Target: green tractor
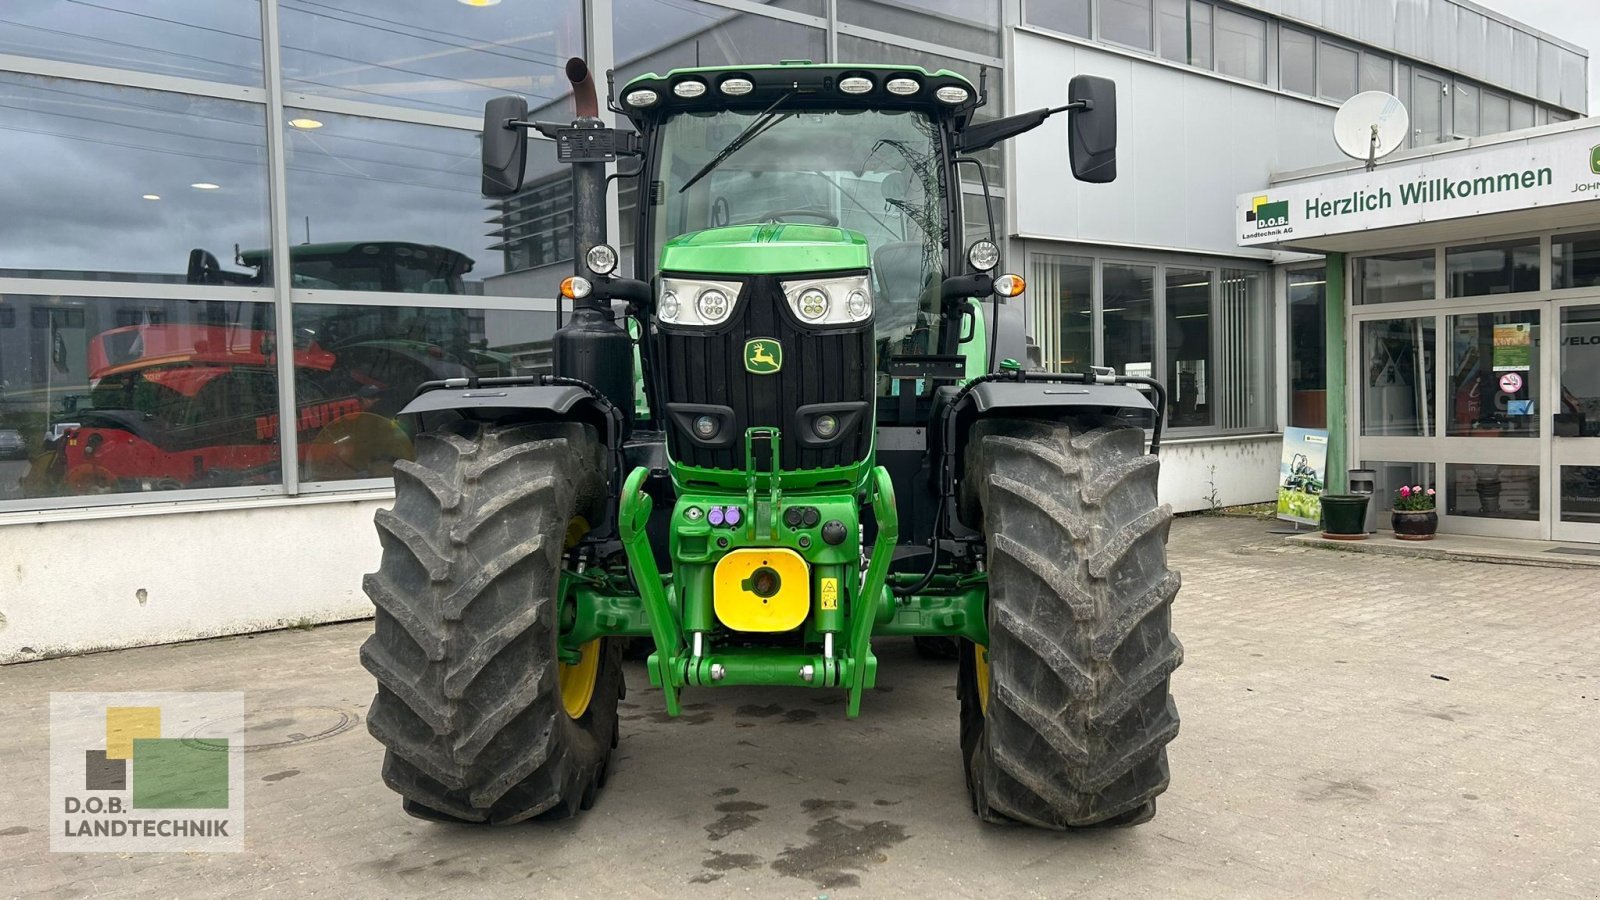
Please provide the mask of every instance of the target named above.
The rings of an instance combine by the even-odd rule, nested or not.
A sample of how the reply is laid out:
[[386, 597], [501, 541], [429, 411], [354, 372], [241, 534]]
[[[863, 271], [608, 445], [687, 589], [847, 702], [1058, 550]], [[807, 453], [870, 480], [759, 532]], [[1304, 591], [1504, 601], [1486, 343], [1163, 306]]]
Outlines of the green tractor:
[[[546, 134], [573, 173], [576, 273], [560, 286], [573, 311], [553, 339], [554, 375], [455, 378], [424, 384], [404, 412], [419, 417], [416, 460], [395, 465], [396, 503], [377, 515], [382, 564], [364, 583], [377, 617], [361, 661], [379, 682], [368, 725], [387, 750], [382, 777], [417, 817], [498, 824], [571, 815], [593, 804], [617, 742], [625, 641], [648, 642], [648, 678], [673, 716], [685, 691], [738, 685], [842, 692], [852, 718], [878, 676], [874, 639], [895, 636], [959, 642], [960, 745], [972, 809], [982, 818], [1058, 829], [1143, 823], [1169, 780], [1165, 748], [1179, 727], [1167, 682], [1183, 655], [1169, 620], [1179, 580], [1165, 562], [1170, 512], [1155, 496], [1164, 391], [1159, 382], [1098, 369], [1083, 373], [1036, 373], [998, 355], [1001, 302], [1022, 292], [1020, 277], [995, 274], [1000, 254], [991, 236], [964, 247], [958, 169], [982, 151], [1068, 111], [1071, 171], [1081, 181], [1115, 178], [1115, 92], [1107, 79], [1074, 77], [1066, 105], [976, 123], [986, 90], [955, 73], [902, 66], [793, 63], [677, 70], [634, 78], [606, 101], [634, 130], [604, 126], [586, 65], [568, 62], [579, 117], [568, 125], [531, 122], [519, 97], [490, 101], [483, 131], [484, 194], [512, 205], [524, 179], [527, 128]], [[629, 278], [605, 235], [606, 164], [621, 160], [616, 177], [638, 181]]]

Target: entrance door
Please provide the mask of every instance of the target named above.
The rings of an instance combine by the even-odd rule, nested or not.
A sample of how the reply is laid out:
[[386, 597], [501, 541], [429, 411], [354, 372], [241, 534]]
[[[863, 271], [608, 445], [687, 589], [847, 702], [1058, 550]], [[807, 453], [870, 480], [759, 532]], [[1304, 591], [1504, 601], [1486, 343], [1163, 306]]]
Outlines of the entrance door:
[[1560, 396], [1549, 405], [1552, 413], [1552, 537], [1558, 540], [1600, 541], [1600, 305], [1591, 301], [1560, 304], [1555, 312], [1559, 324], [1558, 365], [1555, 377]]

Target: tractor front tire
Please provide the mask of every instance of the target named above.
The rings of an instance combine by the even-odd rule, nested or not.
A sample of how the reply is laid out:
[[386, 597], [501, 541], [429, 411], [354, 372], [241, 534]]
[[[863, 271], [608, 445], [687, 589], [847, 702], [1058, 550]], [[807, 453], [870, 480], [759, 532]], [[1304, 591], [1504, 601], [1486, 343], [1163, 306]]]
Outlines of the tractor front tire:
[[383, 551], [379, 569], [363, 582], [376, 608], [374, 633], [361, 648], [361, 662], [379, 684], [368, 718], [369, 731], [386, 747], [382, 776], [414, 816], [445, 821], [508, 824], [539, 816], [564, 818], [590, 806], [604, 778], [617, 735], [617, 704], [623, 688], [620, 647], [601, 639], [584, 646], [581, 661], [567, 666], [557, 656], [563, 552], [604, 502], [604, 452], [591, 427], [571, 423], [496, 425], [462, 420], [416, 438], [416, 460], [395, 463], [395, 506], [375, 516]]
[[1015, 821], [1052, 829], [1133, 825], [1150, 819], [1169, 780], [1166, 746], [1178, 732], [1178, 717], [1169, 693], [1169, 674], [1181, 663], [1182, 647], [1171, 632], [1170, 609], [1180, 578], [1167, 567], [1165, 547], [1172, 512], [1156, 500], [1158, 462], [1144, 451], [1144, 430], [1114, 417], [1095, 415], [1065, 421], [983, 420], [975, 424], [966, 453], [966, 505], [979, 513], [988, 548], [988, 647], [965, 643], [958, 679], [961, 708], [961, 743], [973, 809], [987, 821]]

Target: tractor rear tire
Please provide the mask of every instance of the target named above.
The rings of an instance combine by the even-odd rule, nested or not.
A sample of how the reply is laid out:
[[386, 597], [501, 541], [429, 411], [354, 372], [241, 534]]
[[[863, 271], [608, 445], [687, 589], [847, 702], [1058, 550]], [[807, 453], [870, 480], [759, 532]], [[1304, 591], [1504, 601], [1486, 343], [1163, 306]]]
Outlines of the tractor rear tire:
[[416, 438], [416, 461], [395, 463], [395, 506], [375, 516], [383, 551], [379, 571], [365, 577], [364, 588], [376, 607], [374, 632], [361, 649], [361, 661], [379, 683], [368, 719], [369, 730], [386, 748], [382, 777], [413, 816], [445, 821], [508, 824], [539, 816], [564, 818], [592, 805], [617, 741], [617, 703], [624, 689], [620, 648], [603, 639], [584, 647], [584, 663], [563, 667], [558, 657], [560, 581], [565, 549], [605, 502], [604, 452], [591, 427], [570, 423], [493, 425], [462, 420]]
[[980, 420], [968, 445], [964, 484], [988, 544], [988, 648], [966, 642], [960, 663], [961, 741], [973, 809], [987, 821], [1015, 821], [1052, 829], [1133, 825], [1150, 819], [1170, 779], [1165, 747], [1178, 733], [1178, 715], [1169, 693], [1169, 676], [1182, 660], [1182, 647], [1171, 632], [1170, 609], [1180, 578], [1167, 567], [1165, 547], [1172, 512], [1156, 502], [1158, 460], [1144, 452], [1144, 430], [1110, 416], [1092, 415], [1066, 421]]

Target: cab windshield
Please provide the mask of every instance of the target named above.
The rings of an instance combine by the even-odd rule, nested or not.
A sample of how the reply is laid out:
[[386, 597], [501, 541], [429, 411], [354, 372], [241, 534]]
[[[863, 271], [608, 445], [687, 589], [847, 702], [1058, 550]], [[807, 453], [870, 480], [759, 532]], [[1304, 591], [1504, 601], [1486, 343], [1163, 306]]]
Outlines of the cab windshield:
[[[890, 355], [938, 353], [940, 320], [938, 290], [948, 223], [941, 191], [938, 127], [926, 114], [906, 111], [848, 110], [784, 110], [781, 105], [765, 116], [759, 111], [723, 111], [679, 114], [665, 123], [660, 153], [661, 205], [654, 214], [652, 242], [657, 249], [677, 235], [720, 226], [767, 222], [835, 225], [864, 234], [870, 250], [874, 282], [876, 329], [880, 363]], [[767, 119], [741, 147], [690, 184], [700, 171], [751, 125]]]

